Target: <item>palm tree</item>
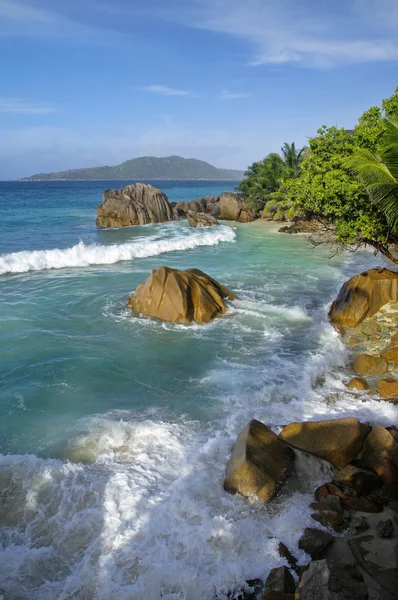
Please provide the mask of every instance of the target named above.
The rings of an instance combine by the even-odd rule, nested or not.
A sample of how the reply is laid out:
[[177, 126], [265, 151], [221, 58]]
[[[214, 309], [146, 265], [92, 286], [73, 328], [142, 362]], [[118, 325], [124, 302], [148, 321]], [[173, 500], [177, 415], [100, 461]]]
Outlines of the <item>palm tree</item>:
[[393, 233], [398, 230], [398, 119], [389, 118], [385, 119], [386, 129], [386, 134], [383, 145], [379, 149], [377, 153], [372, 152], [366, 149], [360, 149], [353, 155], [346, 159], [346, 163], [357, 175], [360, 180], [366, 187], [371, 201], [375, 203], [385, 215], [388, 223]]
[[294, 142], [291, 144], [285, 142], [281, 150], [283, 162], [289, 171], [289, 178], [298, 176], [300, 169], [300, 165], [302, 161], [306, 147], [304, 147], [300, 150], [296, 150]]

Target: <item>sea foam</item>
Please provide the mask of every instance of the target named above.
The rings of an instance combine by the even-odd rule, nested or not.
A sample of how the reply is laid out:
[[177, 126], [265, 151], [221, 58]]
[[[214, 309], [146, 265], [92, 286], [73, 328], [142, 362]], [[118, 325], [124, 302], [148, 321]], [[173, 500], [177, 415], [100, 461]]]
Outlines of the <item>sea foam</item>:
[[216, 245], [222, 242], [233, 242], [236, 236], [233, 230], [225, 225], [209, 230], [199, 229], [193, 233], [181, 234], [171, 238], [155, 239], [154, 237], [140, 238], [134, 241], [121, 244], [107, 245], [85, 245], [82, 241], [71, 248], [46, 250], [24, 251], [0, 255], [0, 275], [33, 271], [79, 267], [85, 267], [95, 265], [107, 265], [119, 262], [159, 255], [167, 252], [189, 250], [201, 246], [209, 246]]

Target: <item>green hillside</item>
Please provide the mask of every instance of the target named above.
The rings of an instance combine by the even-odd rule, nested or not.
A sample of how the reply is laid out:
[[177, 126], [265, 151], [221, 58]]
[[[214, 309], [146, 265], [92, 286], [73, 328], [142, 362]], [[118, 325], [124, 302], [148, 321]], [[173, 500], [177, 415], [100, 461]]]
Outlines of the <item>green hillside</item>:
[[129, 160], [117, 166], [105, 166], [83, 169], [77, 169], [52, 173], [43, 173], [24, 178], [25, 181], [62, 180], [154, 180], [201, 180], [240, 180], [244, 176], [242, 171], [217, 168], [204, 161], [193, 159], [187, 159], [177, 156], [171, 156], [162, 158], [150, 157], [142, 157]]

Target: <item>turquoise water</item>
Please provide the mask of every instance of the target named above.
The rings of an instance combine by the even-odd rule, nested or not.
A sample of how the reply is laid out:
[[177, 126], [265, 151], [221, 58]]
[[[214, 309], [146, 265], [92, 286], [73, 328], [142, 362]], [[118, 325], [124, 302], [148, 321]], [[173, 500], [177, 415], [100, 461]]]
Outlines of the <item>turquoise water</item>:
[[[281, 564], [275, 540], [282, 540], [296, 551], [299, 535], [310, 521], [309, 493], [281, 496], [269, 507], [226, 494], [222, 488], [224, 469], [234, 439], [252, 417], [276, 427], [291, 420], [353, 415], [365, 420], [394, 423], [398, 408], [370, 400], [364, 404], [344, 388], [347, 353], [327, 321], [326, 308], [342, 281], [374, 260], [370, 254], [330, 258], [327, 249], [312, 250], [304, 237], [278, 234], [276, 228], [259, 221], [233, 230], [228, 222], [210, 230], [192, 230], [183, 222], [104, 231], [95, 229], [95, 210], [104, 187], [115, 187], [115, 182], [0, 183], [0, 332], [2, 344], [0, 403], [0, 495], [0, 588], [8, 599], [141, 599], [194, 600], [221, 598], [248, 579], [265, 576], [271, 567]], [[179, 268], [198, 267], [228, 286], [240, 298], [229, 306], [228, 314], [208, 325], [177, 326], [138, 317], [127, 308], [128, 295], [157, 267], [164, 265]], [[219, 193], [235, 184], [204, 182], [156, 182], [172, 201]], [[314, 466], [304, 480], [326, 476]]]

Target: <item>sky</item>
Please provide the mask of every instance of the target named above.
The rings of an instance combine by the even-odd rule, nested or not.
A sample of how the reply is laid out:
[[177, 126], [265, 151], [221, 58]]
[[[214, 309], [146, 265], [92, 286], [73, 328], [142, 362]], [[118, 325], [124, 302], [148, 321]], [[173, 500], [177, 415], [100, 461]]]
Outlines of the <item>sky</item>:
[[177, 155], [205, 160], [218, 167], [242, 169], [290, 141], [301, 147], [324, 124], [352, 128], [363, 111], [390, 96], [398, 85], [398, 0], [215, 0], [0, 0], [0, 179], [14, 179], [38, 173], [93, 166], [113, 165], [134, 157]]

